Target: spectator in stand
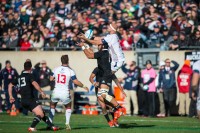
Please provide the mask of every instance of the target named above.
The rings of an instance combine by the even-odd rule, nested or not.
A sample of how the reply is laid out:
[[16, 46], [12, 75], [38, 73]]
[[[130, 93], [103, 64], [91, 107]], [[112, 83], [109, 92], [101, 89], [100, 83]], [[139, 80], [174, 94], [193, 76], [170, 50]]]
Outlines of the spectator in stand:
[[45, 50], [51, 50], [56, 47], [57, 47], [58, 43], [58, 42], [54, 34], [51, 34], [49, 37], [49, 41], [46, 42], [45, 46]]
[[195, 33], [195, 35], [192, 40], [192, 44], [191, 42], [190, 46], [198, 46], [196, 47], [200, 46], [200, 31], [198, 29]]
[[1, 48], [6, 49], [6, 48], [9, 44], [9, 36], [7, 32], [3, 32], [3, 37], [0, 43]]
[[66, 32], [63, 31], [62, 33], [62, 37], [58, 42], [58, 46], [56, 46], [60, 49], [66, 49], [67, 48], [69, 50], [71, 48], [67, 40], [67, 36]]
[[169, 30], [167, 26], [164, 26], [162, 30], [163, 34], [164, 42], [161, 46], [160, 49], [163, 50], [168, 50], [169, 49], [169, 45], [170, 43], [173, 39], [173, 37], [169, 34]]
[[138, 31], [136, 31], [133, 35], [133, 48], [137, 49], [138, 48], [148, 48], [148, 44], [146, 43], [142, 37], [141, 33]]
[[193, 70], [192, 72], [192, 68], [190, 66], [190, 62], [189, 60], [185, 60], [185, 62], [181, 69], [180, 69], [178, 73], [177, 80], [179, 91], [179, 115], [184, 116], [186, 115], [189, 116], [189, 112], [190, 100], [189, 92], [191, 85], [190, 86]]
[[[11, 109], [11, 107], [8, 91], [8, 86], [11, 82], [14, 79], [18, 77], [18, 73], [15, 68], [14, 69], [11, 65], [11, 62], [8, 60], [6, 60], [5, 64], [5, 68], [1, 70], [0, 77], [0, 91], [2, 87], [2, 80], [3, 82], [5, 95], [6, 101], [6, 105], [5, 110], [6, 108], [7, 113], [10, 113]], [[17, 97], [17, 93], [15, 89], [13, 89], [13, 96], [15, 99], [15, 100], [14, 104], [16, 108], [18, 113], [19, 113], [19, 101]]]
[[31, 43], [29, 42], [28, 37], [25, 33], [22, 37], [22, 39], [20, 45], [21, 49], [20, 47], [20, 51], [26, 51], [30, 50], [31, 46]]
[[143, 114], [146, 118], [146, 116], [154, 117], [155, 115], [155, 95], [156, 89], [155, 84], [156, 72], [152, 66], [152, 64], [151, 60], [147, 60], [146, 63], [146, 67], [143, 71], [142, 69], [141, 76], [143, 85], [144, 95], [145, 93], [144, 97], [145, 97], [143, 108]]
[[164, 43], [164, 40], [163, 35], [164, 34], [160, 33], [160, 29], [159, 25], [155, 24], [157, 25], [152, 26], [154, 27], [154, 31], [150, 36], [149, 40], [149, 44], [148, 47], [151, 48], [161, 48], [159, 47], [163, 44], [161, 43]]
[[179, 44], [179, 50], [185, 50], [190, 46], [191, 42], [190, 36], [189, 38], [184, 31], [182, 31], [181, 30], [180, 35], [179, 39], [180, 37]]
[[[132, 111], [133, 111], [133, 115], [138, 115], [138, 103], [137, 94], [139, 79], [140, 71], [138, 67], [137, 68], [136, 63], [135, 61], [131, 61], [129, 64], [129, 69], [126, 68], [127, 64], [124, 64], [122, 67], [122, 71], [127, 75], [123, 78], [124, 82], [124, 87], [123, 85], [124, 90], [127, 95], [127, 97], [125, 97], [125, 102], [126, 102], [125, 106], [126, 110], [126, 115], [129, 116], [130, 116]], [[131, 110], [131, 102], [129, 101], [132, 101], [133, 107], [134, 110]]]
[[156, 82], [155, 80], [156, 84], [157, 90], [159, 101], [159, 114], [157, 114], [157, 117], [165, 117], [166, 116], [165, 112], [166, 114], [165, 109], [164, 99], [163, 96], [164, 98], [163, 94], [163, 90], [159, 88], [159, 78], [160, 72], [164, 69], [165, 63], [164, 61], [160, 61], [159, 66], [159, 70], [158, 74], [156, 78]]
[[176, 31], [174, 31], [173, 34], [173, 41], [171, 41], [169, 46], [169, 50], [178, 50], [179, 48], [179, 41], [180, 43], [179, 38], [179, 33]]
[[[176, 82], [175, 71], [178, 69], [179, 65], [178, 63], [174, 61], [170, 61], [170, 59], [166, 59], [165, 62], [165, 68], [160, 71], [159, 76], [159, 85], [158, 87], [162, 93], [163, 90], [164, 96], [165, 108], [167, 116], [170, 116], [171, 114], [171, 110], [173, 105], [174, 105], [176, 98]], [[172, 68], [171, 66], [171, 62], [172, 62], [174, 66]]]

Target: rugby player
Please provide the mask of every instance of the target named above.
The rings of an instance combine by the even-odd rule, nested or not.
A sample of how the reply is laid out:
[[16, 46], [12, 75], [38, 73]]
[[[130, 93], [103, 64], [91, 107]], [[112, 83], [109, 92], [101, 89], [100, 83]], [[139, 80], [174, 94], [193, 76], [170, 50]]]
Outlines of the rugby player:
[[117, 34], [117, 30], [118, 28], [115, 22], [113, 22], [108, 26], [108, 30], [109, 34], [107, 36], [103, 37], [96, 37], [92, 40], [91, 40], [87, 38], [86, 38], [84, 34], [80, 34], [78, 37], [81, 39], [82, 39], [88, 43], [95, 45], [108, 45], [109, 47], [109, 52], [111, 56], [111, 69], [113, 73], [117, 72], [122, 66], [124, 64], [125, 58], [125, 57], [119, 42], [119, 38]]
[[[99, 90], [97, 95], [99, 100], [104, 103], [104, 100], [106, 100], [111, 103], [114, 108], [113, 111], [116, 112], [116, 111], [120, 113], [115, 113], [115, 119], [117, 120], [121, 115], [125, 113], [125, 109], [119, 105], [119, 104], [113, 97], [108, 94], [109, 88], [111, 88], [111, 86], [112, 78], [113, 74], [111, 70], [110, 58], [108, 50], [108, 46], [106, 45], [98, 45], [98, 49], [99, 51], [94, 53], [89, 47], [85, 46], [85, 44], [84, 43], [80, 43], [79, 46], [81, 46], [86, 56], [90, 59], [97, 59], [98, 67], [98, 68], [101, 72], [100, 73], [102, 74], [100, 83], [99, 84], [100, 90]], [[124, 91], [123, 93], [125, 94]]]
[[[112, 107], [108, 105], [106, 105], [110, 103], [107, 102], [106, 104], [104, 103], [99, 100], [97, 96], [97, 98], [98, 102], [102, 109], [102, 111], [110, 127], [119, 127], [119, 125], [117, 121], [117, 120], [114, 119], [114, 112], [112, 111]], [[98, 68], [97, 66], [92, 72], [89, 79], [91, 83], [95, 86], [95, 90], [96, 96], [99, 90], [99, 83], [101, 80], [101, 76], [102, 74]], [[112, 79], [120, 89], [123, 93], [123, 89], [116, 76], [113, 73]], [[106, 106], [108, 107], [113, 118], [113, 120], [111, 121], [108, 115], [107, 109]], [[92, 79], [96, 78], [96, 82]]]
[[12, 103], [16, 100], [13, 97], [12, 90], [14, 85], [15, 87], [17, 84], [20, 89], [19, 91], [21, 95], [21, 101], [22, 107], [31, 111], [35, 114], [35, 117], [31, 125], [28, 129], [29, 132], [36, 131], [36, 125], [42, 120], [53, 130], [55, 131], [59, 129], [58, 127], [54, 126], [47, 116], [45, 116], [45, 114], [43, 110], [41, 105], [39, 105], [39, 101], [36, 100], [33, 93], [35, 92], [33, 90], [35, 89], [39, 91], [43, 98], [45, 98], [46, 95], [45, 94], [41, 89], [37, 82], [35, 81], [34, 80], [33, 76], [31, 73], [32, 70], [31, 69], [32, 65], [31, 62], [25, 62], [24, 65], [24, 70], [20, 76], [12, 81], [9, 85], [9, 91], [10, 103]]
[[51, 101], [49, 117], [52, 122], [55, 114], [55, 110], [57, 103], [57, 102], [61, 101], [65, 107], [66, 109], [66, 114], [65, 112], [66, 120], [66, 128], [67, 130], [71, 130], [70, 123], [69, 125], [71, 113], [71, 99], [69, 85], [70, 79], [72, 80], [74, 84], [85, 89], [85, 90], [89, 91], [89, 89], [79, 81], [76, 77], [75, 73], [69, 66], [69, 60], [68, 55], [64, 55], [61, 57], [61, 61], [62, 65], [54, 69], [53, 72], [52, 76], [50, 78], [51, 81], [55, 80], [55, 87], [52, 94]]
[[196, 103], [198, 117], [200, 120], [200, 60], [196, 61], [193, 65], [193, 69], [192, 84], [192, 91], [193, 89], [192, 96], [193, 100], [197, 101], [197, 105]]

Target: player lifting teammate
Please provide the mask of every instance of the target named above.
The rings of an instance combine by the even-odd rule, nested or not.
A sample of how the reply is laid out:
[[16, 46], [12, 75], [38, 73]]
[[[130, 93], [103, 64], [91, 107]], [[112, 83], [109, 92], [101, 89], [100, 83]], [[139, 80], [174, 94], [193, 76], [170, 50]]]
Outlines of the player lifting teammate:
[[70, 80], [72, 80], [74, 84], [78, 86], [83, 88], [88, 91], [88, 88], [81, 83], [76, 77], [75, 73], [69, 66], [69, 60], [68, 55], [63, 55], [61, 58], [62, 67], [61, 65], [53, 70], [53, 74], [50, 78], [51, 82], [53, 80], [55, 80], [55, 87], [53, 91], [51, 99], [51, 103], [50, 107], [51, 107], [49, 115], [50, 118], [53, 122], [53, 118], [55, 114], [55, 109], [58, 101], [61, 101], [65, 107], [66, 109], [66, 115], [65, 113], [66, 119], [66, 128], [67, 130], [71, 130], [71, 128], [69, 124], [70, 120], [71, 112], [71, 99], [70, 95], [69, 84]]
[[[111, 107], [109, 103], [105, 101], [105, 103], [101, 102], [97, 97], [97, 100], [102, 109], [102, 114], [103, 112], [104, 116], [106, 119], [110, 127], [116, 126], [114, 127], [119, 127], [119, 125], [117, 121], [117, 120], [114, 119], [114, 112], [112, 110], [112, 105]], [[99, 82], [101, 82], [102, 74], [100, 70], [99, 70], [97, 66], [92, 72], [89, 79], [91, 83], [95, 86], [95, 90], [96, 96], [99, 90]], [[112, 79], [120, 89], [123, 93], [123, 89], [116, 76], [113, 73]], [[107, 106], [109, 110], [111, 115], [112, 115], [113, 119], [112, 122], [110, 119], [108, 115], [107, 108]], [[94, 81], [94, 78], [96, 78], [96, 81]]]
[[22, 74], [16, 79], [13, 80], [9, 85], [9, 93], [10, 101], [12, 104], [15, 100], [13, 97], [12, 92], [13, 86], [18, 85], [18, 86], [20, 89], [21, 99], [21, 103], [24, 108], [31, 111], [36, 115], [31, 125], [28, 129], [29, 132], [36, 131], [36, 125], [42, 120], [53, 130], [55, 131], [58, 130], [58, 127], [54, 126], [47, 116], [45, 116], [45, 114], [42, 109], [42, 107], [39, 103], [34, 96], [34, 89], [38, 90], [41, 94], [43, 98], [45, 98], [45, 94], [41, 89], [37, 82], [35, 81], [34, 80], [33, 76], [31, 73], [31, 69], [32, 65], [31, 62], [25, 62], [24, 65], [24, 70]]

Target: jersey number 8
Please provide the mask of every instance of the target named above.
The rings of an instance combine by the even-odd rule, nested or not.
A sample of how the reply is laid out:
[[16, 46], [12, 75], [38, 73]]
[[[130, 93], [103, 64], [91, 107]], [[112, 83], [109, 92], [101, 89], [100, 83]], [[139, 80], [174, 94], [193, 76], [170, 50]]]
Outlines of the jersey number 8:
[[62, 75], [58, 74], [57, 78], [58, 76], [57, 83], [60, 83], [65, 84], [66, 82], [66, 75], [64, 75], [60, 74]]

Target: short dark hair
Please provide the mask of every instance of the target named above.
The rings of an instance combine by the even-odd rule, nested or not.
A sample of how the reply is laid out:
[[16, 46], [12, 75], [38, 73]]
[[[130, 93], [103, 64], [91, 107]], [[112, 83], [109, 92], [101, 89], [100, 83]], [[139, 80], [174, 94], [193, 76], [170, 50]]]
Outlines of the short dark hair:
[[68, 55], [62, 55], [61, 58], [61, 63], [64, 64], [68, 64], [69, 60]]
[[29, 70], [33, 67], [32, 66], [31, 62], [25, 62], [24, 65], [24, 70]]

